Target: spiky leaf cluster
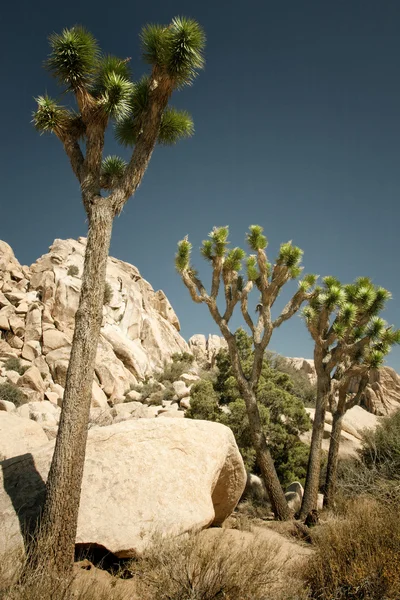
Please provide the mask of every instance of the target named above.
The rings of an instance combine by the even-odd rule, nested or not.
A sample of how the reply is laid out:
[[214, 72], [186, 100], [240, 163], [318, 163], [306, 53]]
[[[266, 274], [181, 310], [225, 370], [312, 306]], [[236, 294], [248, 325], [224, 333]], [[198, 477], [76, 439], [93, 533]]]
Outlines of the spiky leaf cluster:
[[102, 162], [101, 171], [102, 188], [107, 189], [112, 189], [119, 182], [123, 175], [125, 171], [127, 164], [123, 159], [115, 155], [106, 157]]
[[181, 273], [186, 270], [190, 270], [190, 260], [192, 248], [192, 244], [188, 241], [188, 236], [185, 236], [185, 238], [178, 242], [178, 247], [177, 252], [175, 256], [175, 265], [178, 272]]
[[155, 24], [144, 27], [141, 33], [142, 50], [145, 61], [159, 68], [174, 81], [176, 88], [191, 84], [200, 69], [204, 68], [204, 58], [205, 34], [197, 22], [192, 19], [178, 17], [173, 19], [169, 26]]
[[236, 247], [229, 251], [225, 259], [224, 264], [224, 270], [238, 272], [242, 269], [242, 262], [246, 255], [245, 251], [241, 247]]
[[229, 228], [226, 226], [219, 227], [214, 227], [212, 231], [209, 234], [209, 239], [203, 241], [200, 251], [203, 257], [207, 260], [211, 262], [216, 258], [224, 258], [226, 254], [228, 244]]
[[69, 29], [64, 29], [61, 34], [53, 33], [49, 38], [51, 49], [51, 53], [46, 63], [48, 68], [61, 84], [66, 84], [73, 89], [88, 85], [94, 78], [100, 57], [100, 52], [98, 44], [93, 35], [81, 26], [75, 26]]
[[267, 239], [263, 234], [263, 227], [256, 225], [251, 225], [249, 228], [249, 233], [246, 234], [246, 239], [250, 249], [256, 252], [259, 250], [265, 250], [268, 244]]
[[69, 115], [68, 111], [63, 107], [59, 106], [55, 100], [46, 95], [40, 96], [35, 99], [37, 103], [37, 109], [33, 114], [33, 123], [35, 127], [41, 134], [47, 132], [51, 133], [62, 129], [67, 123]]
[[158, 141], [160, 144], [167, 145], [172, 145], [184, 138], [191, 137], [194, 133], [194, 128], [193, 119], [187, 111], [174, 109], [175, 108], [168, 107], [163, 113], [159, 132]]

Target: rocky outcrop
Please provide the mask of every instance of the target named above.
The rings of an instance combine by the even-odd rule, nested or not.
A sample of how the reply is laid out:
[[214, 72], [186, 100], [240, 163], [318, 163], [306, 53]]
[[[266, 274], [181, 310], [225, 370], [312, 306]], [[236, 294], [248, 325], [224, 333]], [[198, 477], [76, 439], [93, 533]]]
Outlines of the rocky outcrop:
[[[0, 241], [0, 368], [8, 357], [19, 357], [30, 370], [16, 383], [19, 387], [32, 389], [43, 396], [47, 391], [52, 392], [54, 384], [64, 388], [71, 347], [75, 315], [78, 305], [86, 239], [55, 240], [49, 252], [36, 261], [30, 268], [20, 265], [8, 244]], [[104, 306], [102, 330], [97, 353], [93, 394], [93, 407], [119, 402], [130, 387], [161, 367], [174, 353], [188, 351], [187, 343], [179, 334], [179, 321], [163, 291], [155, 291], [134, 266], [110, 257], [107, 266], [107, 282], [112, 296]], [[6, 371], [1, 370], [0, 377], [6, 378]]]
[[[339, 454], [341, 458], [359, 457], [358, 451], [361, 447], [361, 434], [364, 429], [370, 429], [375, 430], [379, 423], [379, 418], [359, 406], [356, 406], [346, 412], [343, 419], [340, 443]], [[332, 424], [333, 418], [331, 413], [327, 411], [325, 417], [324, 435], [322, 445], [322, 449], [327, 452], [329, 451], [330, 440], [332, 429]], [[310, 444], [311, 440], [312, 431], [310, 430], [301, 435], [301, 440], [305, 443]], [[305, 408], [312, 421], [314, 418], [315, 408]]]
[[215, 363], [215, 359], [220, 350], [227, 348], [226, 340], [222, 337], [217, 335], [211, 334], [206, 339], [206, 336], [202, 334], [195, 334], [189, 339], [188, 344], [190, 351], [195, 357], [196, 361], [201, 365], [205, 364], [212, 367]]
[[[78, 522], [77, 543], [88, 545], [99, 545], [121, 557], [133, 556], [141, 552], [155, 531], [177, 534], [222, 523], [235, 507], [243, 491], [246, 480], [246, 472], [231, 430], [220, 424], [203, 421], [166, 419], [142, 419], [89, 430]], [[26, 521], [37, 516], [43, 501], [44, 487], [54, 447], [50, 442], [41, 448], [3, 462], [0, 469], [0, 531], [8, 534], [0, 536], [0, 555], [20, 548], [23, 544], [21, 529]]]
[[[400, 375], [391, 367], [385, 366], [378, 369], [371, 370], [369, 382], [361, 398], [360, 405], [368, 411], [379, 416], [388, 414], [400, 408]], [[316, 384], [316, 374], [313, 360], [301, 358], [286, 358], [286, 361], [294, 368], [305, 373], [312, 384]], [[360, 379], [354, 378], [349, 389], [350, 393], [356, 393], [358, 389]]]

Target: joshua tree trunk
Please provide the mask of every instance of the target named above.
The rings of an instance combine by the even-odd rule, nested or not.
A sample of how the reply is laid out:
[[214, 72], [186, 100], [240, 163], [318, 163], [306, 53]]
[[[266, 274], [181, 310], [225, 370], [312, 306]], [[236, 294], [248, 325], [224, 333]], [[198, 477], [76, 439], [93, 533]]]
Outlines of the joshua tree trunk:
[[286, 499], [277, 475], [272, 457], [269, 451], [265, 435], [262, 429], [261, 421], [256, 398], [254, 392], [242, 382], [239, 387], [245, 401], [248, 416], [253, 447], [256, 452], [257, 463], [261, 471], [262, 476], [275, 517], [281, 520], [288, 520], [291, 515]]
[[332, 505], [336, 487], [338, 461], [341, 431], [344, 413], [338, 410], [333, 414], [333, 419], [331, 436], [328, 459], [325, 488], [324, 506], [328, 507]]
[[312, 432], [312, 436], [307, 471], [306, 481], [300, 515], [300, 519], [304, 519], [310, 511], [317, 508], [318, 495], [321, 461], [321, 455], [326, 409], [329, 397], [329, 378], [321, 377], [318, 383], [317, 400]]
[[84, 464], [94, 367], [98, 341], [101, 327], [107, 261], [113, 222], [113, 212], [106, 198], [97, 197], [90, 212], [89, 227], [82, 280], [82, 285], [78, 309], [75, 318], [75, 327], [59, 429], [46, 488], [46, 499], [41, 524], [42, 539], [51, 534], [51, 555], [48, 560], [61, 572], [72, 568], [73, 562], [79, 504]]

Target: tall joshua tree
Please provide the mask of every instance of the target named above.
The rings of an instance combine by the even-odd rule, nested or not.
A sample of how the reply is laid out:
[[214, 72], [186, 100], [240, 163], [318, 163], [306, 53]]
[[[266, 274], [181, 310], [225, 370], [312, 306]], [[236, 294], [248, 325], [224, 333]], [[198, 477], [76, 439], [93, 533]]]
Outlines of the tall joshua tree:
[[[264, 354], [274, 330], [296, 313], [304, 301], [312, 297], [312, 289], [316, 280], [316, 275], [307, 275], [299, 283], [299, 288], [275, 320], [271, 315], [271, 309], [282, 288], [289, 280], [297, 278], [302, 270], [300, 265], [303, 252], [289, 242], [281, 245], [279, 254], [274, 265], [268, 263], [266, 253], [267, 241], [260, 226], [252, 225], [247, 236], [247, 243], [254, 253], [246, 258], [244, 250], [238, 247], [228, 250], [228, 227], [214, 228], [208, 239], [203, 242], [201, 254], [212, 265], [212, 282], [209, 294], [190, 262], [192, 246], [187, 237], [178, 243], [178, 250], [176, 256], [176, 267], [194, 302], [206, 304], [212, 317], [218, 326], [227, 343], [233, 371], [241, 394], [245, 402], [249, 420], [252, 439], [257, 461], [276, 517], [282, 520], [289, 518], [290, 512], [273, 463], [267, 440], [262, 427], [256, 394], [263, 363]], [[235, 308], [239, 303], [243, 317], [250, 330], [254, 347], [254, 354], [251, 375], [247, 379], [244, 373], [236, 338], [229, 328], [229, 323]], [[254, 322], [248, 310], [248, 296], [255, 285], [261, 295], [261, 300], [257, 307], [258, 317]], [[217, 303], [221, 286], [225, 299], [225, 310], [221, 312]], [[246, 260], [246, 277], [240, 276], [243, 260]]]
[[[322, 287], [317, 288], [315, 294], [303, 312], [308, 329], [315, 343], [314, 350], [314, 359], [317, 378], [317, 397], [307, 475], [300, 517], [304, 518], [311, 510], [316, 508], [319, 483], [322, 443], [326, 410], [329, 405], [333, 412], [333, 421], [326, 486], [329, 502], [332, 498], [335, 485], [339, 443], [344, 412], [358, 403], [368, 381], [369, 369], [378, 367], [392, 344], [400, 341], [399, 332], [392, 329], [378, 316], [391, 294], [383, 288], [374, 286], [369, 278], [359, 278], [352, 284], [343, 286], [335, 277], [324, 277]], [[357, 376], [361, 378], [357, 394], [347, 394], [352, 378]]]
[[[46, 499], [42, 517], [42, 531], [51, 536], [54, 554], [48, 560], [59, 570], [72, 568], [86, 444], [94, 365], [101, 324], [107, 260], [113, 221], [139, 186], [149, 162], [156, 143], [171, 144], [193, 133], [192, 119], [186, 112], [176, 110], [168, 105], [172, 92], [192, 83], [203, 63], [204, 33], [194, 20], [175, 17], [169, 25], [149, 25], [142, 28], [141, 39], [144, 60], [151, 66], [150, 74], [133, 83], [129, 68], [129, 60], [102, 54], [94, 37], [80, 25], [49, 36], [51, 52], [46, 66], [75, 103], [75, 110], [66, 109], [48, 96], [39, 96], [33, 121], [37, 131], [54, 133], [63, 146], [79, 184], [88, 222], [88, 233], [79, 305], [75, 320], [75, 328], [57, 440], [47, 483]], [[103, 157], [105, 133], [109, 123], [114, 123], [116, 139], [124, 146], [133, 147], [129, 163], [116, 156]]]

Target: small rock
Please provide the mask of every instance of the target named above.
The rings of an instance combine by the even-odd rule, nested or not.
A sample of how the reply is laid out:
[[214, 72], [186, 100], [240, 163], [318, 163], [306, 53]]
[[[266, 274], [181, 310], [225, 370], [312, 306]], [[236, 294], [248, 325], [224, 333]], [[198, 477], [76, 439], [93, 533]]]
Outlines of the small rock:
[[31, 340], [24, 343], [21, 356], [25, 359], [32, 362], [33, 361], [41, 354], [41, 346], [39, 341], [38, 341]]
[[0, 411], [1, 411], [10, 412], [8, 413], [16, 412], [16, 408], [14, 404], [12, 402], [0, 399]]
[[179, 404], [181, 409], [185, 409], [185, 410], [190, 408], [190, 397], [186, 397], [181, 399]]
[[18, 385], [22, 385], [30, 388], [39, 392], [44, 392], [45, 386], [41, 374], [39, 370], [36, 366], [32, 366], [21, 376], [18, 382]]
[[189, 386], [193, 384], [198, 381], [199, 381], [200, 377], [197, 375], [190, 373], [183, 373], [179, 378], [179, 380], [183, 381], [185, 384]]
[[13, 384], [16, 385], [20, 378], [20, 374], [17, 371], [11, 370], [7, 371], [6, 371], [5, 375], [8, 381]]

